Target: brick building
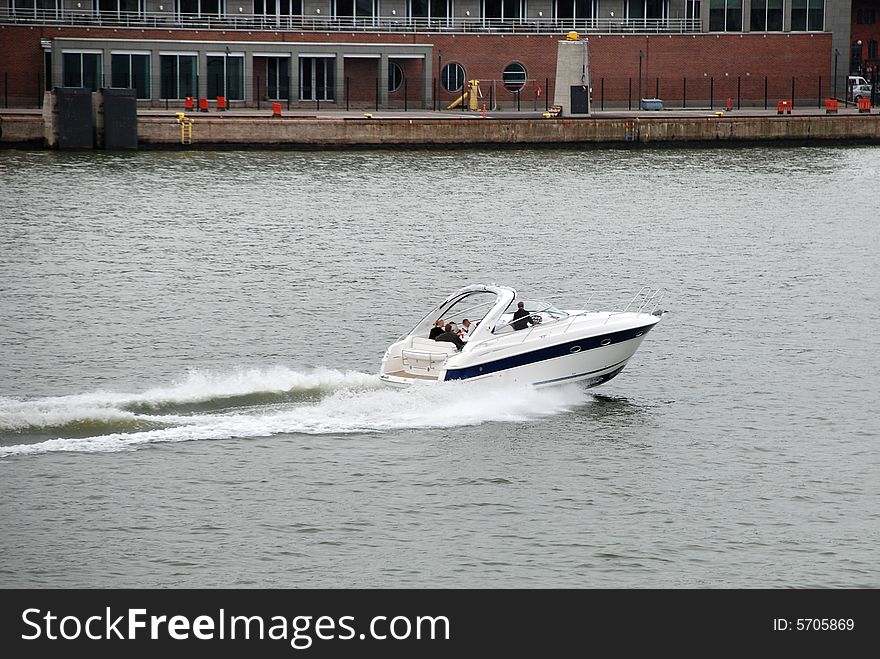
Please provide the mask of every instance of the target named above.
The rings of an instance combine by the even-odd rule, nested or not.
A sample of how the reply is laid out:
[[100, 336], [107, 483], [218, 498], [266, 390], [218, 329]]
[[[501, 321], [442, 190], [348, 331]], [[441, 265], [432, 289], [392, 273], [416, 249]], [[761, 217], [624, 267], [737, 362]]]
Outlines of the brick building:
[[468, 80], [479, 79], [483, 101], [496, 108], [536, 107], [553, 97], [557, 42], [571, 29], [588, 38], [594, 106], [631, 106], [637, 97], [660, 97], [681, 104], [715, 104], [731, 98], [754, 104], [770, 98], [820, 99], [835, 94], [841, 96], [849, 70], [877, 70], [876, 13], [880, 0], [0, 0], [0, 90], [7, 105], [39, 105], [43, 90], [58, 86], [87, 87], [135, 87], [142, 106], [157, 106], [189, 97], [226, 97], [234, 107], [276, 100], [294, 106], [443, 108], [460, 95]]
[[874, 80], [880, 70], [880, 58], [878, 58], [878, 42], [880, 42], [880, 24], [878, 24], [878, 15], [880, 15], [880, 0], [852, 0], [852, 26], [850, 40], [851, 47], [848, 52], [849, 58], [849, 69], [851, 73], [857, 73], [866, 77], [870, 80]]

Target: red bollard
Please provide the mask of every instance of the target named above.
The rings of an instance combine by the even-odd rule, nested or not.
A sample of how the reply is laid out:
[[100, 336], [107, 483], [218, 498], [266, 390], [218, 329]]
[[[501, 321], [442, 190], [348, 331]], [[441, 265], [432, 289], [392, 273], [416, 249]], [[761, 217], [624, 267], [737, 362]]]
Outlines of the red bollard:
[[227, 107], [226, 98], [223, 96], [217, 96], [216, 101], [216, 106], [218, 111], [224, 111], [228, 109]]
[[486, 117], [486, 105], [487, 104], [483, 103], [482, 108], [482, 118], [485, 119]]
[[206, 98], [201, 98], [199, 99], [199, 103], [200, 111], [203, 112], [208, 112], [208, 99]]
[[272, 102], [272, 109], [273, 117], [278, 117], [280, 118], [282, 116], [281, 103], [276, 102]]
[[194, 101], [193, 97], [189, 96], [188, 95], [185, 99], [185, 109], [188, 110], [194, 110]]
[[727, 110], [729, 113], [732, 109], [732, 99], [729, 97], [727, 100]]

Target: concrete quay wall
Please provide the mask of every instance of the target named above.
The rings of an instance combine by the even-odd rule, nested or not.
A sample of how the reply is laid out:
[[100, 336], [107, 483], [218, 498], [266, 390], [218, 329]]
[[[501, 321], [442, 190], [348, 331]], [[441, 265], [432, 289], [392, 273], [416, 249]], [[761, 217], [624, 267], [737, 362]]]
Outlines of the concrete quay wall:
[[45, 146], [44, 120], [41, 114], [4, 114], [0, 111], [0, 147], [7, 146]]
[[[302, 118], [261, 118], [239, 119], [194, 117], [192, 146], [209, 145], [335, 147], [358, 146], [462, 146], [482, 144], [524, 144], [623, 143], [627, 141], [627, 118], [555, 119], [432, 119], [348, 118], [326, 119]], [[660, 118], [640, 119], [635, 126], [635, 142], [644, 143], [707, 142], [735, 142], [829, 140], [880, 141], [880, 114], [867, 115], [824, 116]], [[141, 144], [154, 146], [180, 144], [180, 130], [175, 120], [150, 116], [139, 121], [138, 136]]]
[[[504, 119], [456, 118], [321, 118], [307, 117], [209, 116], [190, 115], [193, 120], [192, 146], [180, 145], [180, 126], [173, 115], [139, 115], [137, 123], [138, 145], [143, 148], [269, 147], [336, 148], [367, 146], [430, 146], [446, 147], [488, 144], [563, 144], [587, 143], [602, 144], [626, 143], [628, 117], [575, 119], [557, 118]], [[841, 141], [880, 142], [880, 114], [873, 114], [682, 117], [640, 117], [630, 134], [639, 144], [684, 143], [719, 143], [785, 141]], [[0, 146], [48, 146], [43, 114], [5, 114], [0, 111]]]

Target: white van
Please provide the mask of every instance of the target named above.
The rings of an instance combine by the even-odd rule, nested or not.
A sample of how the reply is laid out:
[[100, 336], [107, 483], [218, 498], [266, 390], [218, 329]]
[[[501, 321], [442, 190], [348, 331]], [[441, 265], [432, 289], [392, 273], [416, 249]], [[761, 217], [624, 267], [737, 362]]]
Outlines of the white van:
[[854, 91], [856, 87], [870, 86], [870, 83], [863, 76], [853, 75], [849, 75], [847, 81], [847, 96], [848, 100], [854, 100]]
[[870, 84], [866, 78], [862, 76], [856, 75], [849, 75], [848, 78], [847, 89], [852, 90], [854, 86], [861, 85], [868, 85]]
[[857, 85], [852, 88], [852, 99], [854, 102], [863, 99], [870, 99], [872, 95], [872, 88], [870, 84], [865, 85]]

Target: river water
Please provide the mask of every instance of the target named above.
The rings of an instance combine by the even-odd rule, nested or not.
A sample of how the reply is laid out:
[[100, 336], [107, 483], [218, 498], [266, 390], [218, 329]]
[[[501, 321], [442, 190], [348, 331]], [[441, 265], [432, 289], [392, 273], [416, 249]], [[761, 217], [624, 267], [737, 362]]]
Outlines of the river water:
[[[141, 152], [126, 154], [0, 151], [0, 587], [520, 587], [631, 588], [880, 587], [880, 466], [877, 417], [880, 230], [877, 225], [880, 148], [851, 146], [782, 148], [261, 152]], [[666, 314], [619, 377], [593, 390], [570, 386], [535, 391], [470, 383], [402, 391], [383, 388], [376, 375], [384, 349], [452, 289], [481, 282], [512, 285], [523, 295], [575, 309], [594, 291], [624, 303], [643, 284], [666, 287]]]

